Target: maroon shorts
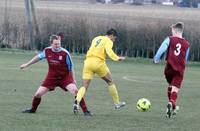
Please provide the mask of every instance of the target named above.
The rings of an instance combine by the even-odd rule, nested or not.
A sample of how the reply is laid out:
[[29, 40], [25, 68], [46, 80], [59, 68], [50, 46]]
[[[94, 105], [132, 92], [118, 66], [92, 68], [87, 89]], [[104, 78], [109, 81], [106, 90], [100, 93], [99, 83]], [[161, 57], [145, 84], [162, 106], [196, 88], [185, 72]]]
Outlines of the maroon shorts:
[[164, 75], [165, 73], [165, 77], [167, 81], [169, 84], [169, 85], [173, 86], [177, 86], [175, 87], [180, 88], [183, 80], [183, 75], [184, 77], [183, 73], [178, 72], [180, 71], [176, 71], [171, 67], [172, 66], [168, 64], [165, 68]]
[[72, 77], [70, 76], [69, 78], [68, 76], [64, 77], [53, 77], [47, 76], [41, 85], [42, 86], [46, 87], [47, 88], [51, 91], [55, 90], [56, 87], [60, 87], [61, 88], [65, 91], [67, 91], [66, 86], [72, 83], [74, 83], [74, 81]]

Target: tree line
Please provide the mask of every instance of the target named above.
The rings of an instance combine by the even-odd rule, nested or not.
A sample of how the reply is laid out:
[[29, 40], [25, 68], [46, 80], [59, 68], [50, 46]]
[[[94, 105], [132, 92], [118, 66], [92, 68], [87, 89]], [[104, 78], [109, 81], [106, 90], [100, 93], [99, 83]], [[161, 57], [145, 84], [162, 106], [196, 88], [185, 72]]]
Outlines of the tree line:
[[[104, 35], [106, 31], [110, 28], [115, 28], [119, 34], [119, 37], [114, 45], [114, 49], [117, 54], [132, 57], [152, 58], [155, 54], [160, 45], [165, 38], [171, 34], [171, 31], [169, 25], [175, 21], [171, 21], [163, 22], [165, 21], [148, 22], [148, 19], [141, 21], [133, 23], [127, 23], [126, 20], [118, 21], [111, 19], [100, 19], [97, 17], [92, 17], [72, 15], [61, 16], [57, 14], [53, 17], [42, 14], [38, 18], [37, 22], [39, 26], [39, 33], [34, 33], [34, 47], [30, 48], [28, 44], [26, 21], [24, 17], [19, 15], [18, 18], [14, 19], [7, 17], [0, 24], [0, 48], [15, 48], [27, 50], [42, 50], [49, 45], [49, 36], [52, 34], [56, 34], [60, 32], [64, 33], [64, 38], [62, 41], [62, 46], [71, 52], [71, 53], [82, 54], [86, 53], [91, 43], [92, 38], [98, 35]], [[184, 36], [191, 43], [190, 56], [190, 60], [195, 61], [200, 61], [200, 35], [199, 26], [198, 22], [189, 21], [185, 23], [186, 27], [185, 29]]]

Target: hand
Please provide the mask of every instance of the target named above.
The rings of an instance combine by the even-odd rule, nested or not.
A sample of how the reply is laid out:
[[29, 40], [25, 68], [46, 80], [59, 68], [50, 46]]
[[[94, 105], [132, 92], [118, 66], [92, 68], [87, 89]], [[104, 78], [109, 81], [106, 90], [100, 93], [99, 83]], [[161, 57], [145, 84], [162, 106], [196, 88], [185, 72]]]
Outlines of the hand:
[[119, 61], [125, 60], [126, 58], [122, 56], [120, 56], [119, 59]]
[[154, 58], [153, 62], [156, 64], [157, 64], [161, 61], [158, 60], [155, 60]]
[[26, 64], [22, 64], [20, 67], [20, 69], [24, 69], [25, 68], [29, 66]]

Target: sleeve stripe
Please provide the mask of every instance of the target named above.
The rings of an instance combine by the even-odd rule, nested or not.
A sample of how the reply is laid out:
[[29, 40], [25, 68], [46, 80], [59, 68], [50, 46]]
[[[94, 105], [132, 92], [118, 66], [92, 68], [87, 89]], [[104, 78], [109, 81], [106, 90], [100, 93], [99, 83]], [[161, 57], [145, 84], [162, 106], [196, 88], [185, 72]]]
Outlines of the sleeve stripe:
[[168, 36], [162, 43], [156, 54], [154, 58], [155, 61], [159, 61], [160, 59], [160, 58], [164, 52], [168, 49], [170, 42], [170, 40]]
[[70, 53], [65, 49], [63, 48], [61, 48], [63, 51], [67, 53], [66, 63], [69, 70], [72, 71], [73, 69], [73, 64]]
[[42, 60], [46, 58], [45, 54], [45, 50], [44, 50], [38, 54], [39, 59]]
[[186, 54], [186, 62], [188, 62], [189, 58], [190, 47], [189, 49], [188, 47]]

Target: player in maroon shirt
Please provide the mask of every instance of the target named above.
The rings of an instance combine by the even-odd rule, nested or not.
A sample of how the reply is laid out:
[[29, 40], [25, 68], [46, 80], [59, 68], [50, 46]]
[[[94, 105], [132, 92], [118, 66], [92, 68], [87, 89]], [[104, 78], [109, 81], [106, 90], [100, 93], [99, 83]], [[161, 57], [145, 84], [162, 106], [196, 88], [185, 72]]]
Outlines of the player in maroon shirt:
[[171, 26], [172, 34], [172, 36], [166, 38], [161, 45], [154, 58], [154, 63], [159, 63], [160, 59], [160, 58], [165, 51], [167, 51], [167, 56], [166, 58], [167, 62], [164, 73], [167, 81], [169, 83], [168, 90], [168, 97], [169, 101], [167, 107], [166, 116], [170, 118], [171, 116], [176, 114], [177, 109], [176, 102], [179, 89], [180, 90], [184, 75], [185, 67], [188, 58], [189, 50], [189, 45], [188, 41], [183, 38], [182, 36], [184, 28], [184, 24], [181, 22], [179, 22]]
[[[75, 78], [74, 77], [73, 64], [71, 58], [71, 57], [68, 51], [61, 47], [61, 37], [56, 35], [52, 35], [51, 37], [50, 35], [50, 40], [51, 46], [46, 48], [40, 53], [34, 57], [28, 62], [24, 64], [21, 65], [20, 68], [23, 69], [31, 65], [36, 63], [41, 60], [46, 58], [49, 66], [48, 73], [45, 79], [34, 95], [32, 102], [32, 107], [23, 111], [25, 113], [35, 113], [37, 109], [37, 108], [41, 101], [41, 97], [49, 91], [53, 91], [57, 85], [65, 91], [69, 91], [72, 95], [76, 97], [78, 90], [76, 86]], [[91, 113], [87, 108], [84, 99], [81, 100], [81, 105], [80, 105], [85, 115], [91, 115]]]

